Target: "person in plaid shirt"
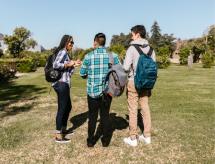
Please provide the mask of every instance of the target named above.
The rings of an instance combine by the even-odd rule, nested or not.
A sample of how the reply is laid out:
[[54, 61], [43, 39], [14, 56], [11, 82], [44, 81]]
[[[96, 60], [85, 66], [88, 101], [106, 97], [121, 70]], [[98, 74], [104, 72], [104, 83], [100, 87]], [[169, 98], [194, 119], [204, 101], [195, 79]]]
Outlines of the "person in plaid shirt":
[[[85, 79], [87, 79], [87, 89], [88, 97], [87, 95], [89, 112], [88, 132], [88, 136], [87, 143], [88, 147], [93, 147], [95, 143], [94, 135], [98, 116], [98, 112], [100, 108], [100, 111], [101, 125], [103, 136], [101, 139], [104, 147], [108, 146], [110, 141], [109, 128], [109, 114], [110, 106], [112, 99], [109, 95], [108, 98], [108, 104], [107, 106], [103, 100], [102, 102], [102, 93], [103, 85], [104, 81], [109, 69], [108, 67], [108, 63], [110, 63], [108, 52], [104, 46], [105, 46], [106, 38], [104, 34], [103, 33], [99, 33], [95, 36], [94, 41], [94, 46], [95, 50], [87, 54], [86, 55], [80, 70], [80, 76]], [[111, 53], [113, 54], [114, 62], [114, 64], [121, 64], [118, 57], [115, 53]]]

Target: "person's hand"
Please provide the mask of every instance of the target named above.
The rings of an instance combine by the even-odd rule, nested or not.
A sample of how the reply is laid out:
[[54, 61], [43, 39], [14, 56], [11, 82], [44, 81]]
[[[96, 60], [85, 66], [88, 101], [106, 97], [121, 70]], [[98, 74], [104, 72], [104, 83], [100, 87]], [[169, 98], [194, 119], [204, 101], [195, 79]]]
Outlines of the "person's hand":
[[72, 60], [71, 59], [68, 65], [67, 63], [67, 67], [71, 67], [76, 64], [75, 63], [73, 60]]
[[75, 67], [80, 65], [81, 64], [81, 60], [79, 58], [75, 63]]
[[151, 97], [152, 93], [150, 89], [148, 92], [148, 98]]

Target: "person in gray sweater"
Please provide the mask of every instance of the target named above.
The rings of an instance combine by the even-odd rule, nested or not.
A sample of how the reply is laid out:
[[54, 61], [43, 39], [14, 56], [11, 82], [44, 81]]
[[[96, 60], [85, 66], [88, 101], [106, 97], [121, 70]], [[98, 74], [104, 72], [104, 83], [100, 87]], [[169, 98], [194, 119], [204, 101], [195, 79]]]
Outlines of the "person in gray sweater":
[[[132, 146], [137, 146], [137, 123], [138, 105], [138, 101], [139, 101], [141, 108], [141, 113], [143, 121], [144, 129], [143, 134], [138, 138], [142, 141], [146, 142], [147, 144], [151, 143], [151, 119], [150, 112], [148, 104], [148, 99], [151, 95], [151, 90], [137, 90], [135, 87], [134, 81], [134, 77], [136, 74], [136, 69], [137, 65], [140, 55], [136, 49], [132, 44], [138, 44], [143, 52], [143, 53], [147, 54], [148, 53], [150, 48], [148, 42], [145, 38], [146, 32], [145, 27], [141, 25], [137, 25], [137, 26], [132, 27], [131, 32], [133, 41], [131, 42], [131, 46], [128, 48], [124, 62], [124, 63], [123, 67], [126, 72], [129, 72], [127, 88], [127, 94], [129, 113], [129, 121], [130, 135], [128, 138], [124, 138], [124, 142]], [[153, 50], [151, 57], [155, 62], [156, 60], [155, 52]]]

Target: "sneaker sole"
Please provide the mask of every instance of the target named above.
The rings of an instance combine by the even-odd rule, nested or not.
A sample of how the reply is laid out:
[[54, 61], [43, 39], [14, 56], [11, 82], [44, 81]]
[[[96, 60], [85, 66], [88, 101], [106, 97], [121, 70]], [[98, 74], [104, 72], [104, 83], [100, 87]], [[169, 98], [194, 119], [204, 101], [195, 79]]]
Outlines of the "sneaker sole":
[[56, 141], [55, 139], [55, 142], [60, 143], [66, 143], [71, 142], [71, 140], [67, 141]]
[[152, 143], [151, 142], [149, 143], [144, 140], [143, 140], [139, 138], [139, 140], [148, 144]]
[[124, 141], [125, 143], [129, 145], [134, 147], [138, 145], [134, 145], [127, 143], [129, 142]]

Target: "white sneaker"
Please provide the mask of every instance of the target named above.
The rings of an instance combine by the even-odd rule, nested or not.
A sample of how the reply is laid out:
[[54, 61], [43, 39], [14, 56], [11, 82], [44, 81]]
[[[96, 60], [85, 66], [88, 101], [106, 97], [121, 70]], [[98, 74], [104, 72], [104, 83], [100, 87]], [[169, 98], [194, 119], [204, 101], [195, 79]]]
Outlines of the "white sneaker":
[[148, 144], [152, 143], [151, 142], [151, 138], [150, 137], [146, 137], [142, 134], [143, 135], [139, 136], [139, 140], [143, 141]]
[[124, 142], [132, 146], [137, 146], [137, 139], [131, 140], [129, 136], [128, 138], [124, 138]]

